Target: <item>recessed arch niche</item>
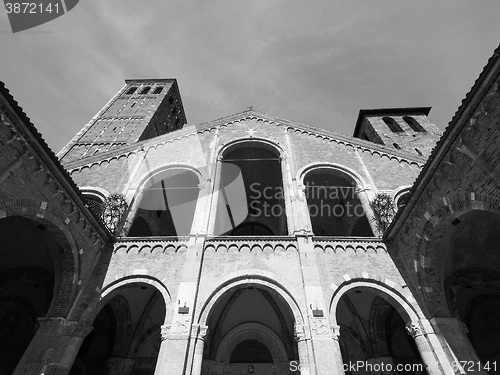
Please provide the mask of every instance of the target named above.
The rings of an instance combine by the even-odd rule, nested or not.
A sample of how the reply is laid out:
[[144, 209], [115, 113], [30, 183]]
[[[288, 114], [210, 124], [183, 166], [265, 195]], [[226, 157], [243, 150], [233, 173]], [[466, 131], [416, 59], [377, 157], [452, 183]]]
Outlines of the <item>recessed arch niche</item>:
[[285, 204], [285, 192], [283, 188], [283, 179], [281, 163], [281, 156], [279, 150], [266, 142], [249, 140], [236, 143], [223, 150], [220, 165], [220, 177], [218, 191], [217, 213], [215, 224], [215, 235], [287, 235], [288, 231]]

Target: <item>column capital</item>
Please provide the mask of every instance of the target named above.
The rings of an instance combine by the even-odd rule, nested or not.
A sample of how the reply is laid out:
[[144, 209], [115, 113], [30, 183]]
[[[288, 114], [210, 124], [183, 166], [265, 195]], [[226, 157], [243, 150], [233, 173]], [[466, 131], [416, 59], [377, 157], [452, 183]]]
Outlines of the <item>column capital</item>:
[[294, 327], [294, 335], [297, 342], [303, 341], [306, 340], [306, 325], [300, 324], [296, 324]]
[[171, 325], [169, 324], [165, 324], [167, 325], [162, 325], [161, 328], [160, 333], [161, 337], [161, 341], [165, 341], [169, 336], [170, 335]]
[[422, 329], [419, 324], [415, 322], [410, 322], [412, 323], [408, 323], [405, 327], [408, 335], [409, 335], [413, 338], [415, 338], [424, 334], [423, 330]]
[[202, 340], [206, 340], [205, 339], [207, 335], [209, 330], [208, 326], [200, 325], [199, 328], [198, 338]]
[[71, 321], [61, 317], [56, 317], [54, 318], [37, 318], [40, 325], [40, 329], [47, 329], [51, 331], [56, 331], [58, 335], [63, 336], [79, 337], [84, 338], [90, 333], [94, 326], [84, 322], [75, 321]]
[[340, 328], [342, 328], [338, 325], [331, 325], [332, 335], [333, 333], [333, 338], [336, 340], [338, 340], [340, 335]]

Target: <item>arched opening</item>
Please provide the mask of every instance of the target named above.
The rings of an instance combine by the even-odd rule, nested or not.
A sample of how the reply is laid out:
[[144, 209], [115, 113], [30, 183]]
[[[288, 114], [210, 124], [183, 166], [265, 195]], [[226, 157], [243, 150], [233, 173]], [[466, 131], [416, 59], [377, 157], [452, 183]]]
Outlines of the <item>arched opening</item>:
[[349, 236], [372, 237], [373, 233], [362, 204], [356, 193], [356, 183], [352, 177], [340, 171], [328, 168], [319, 168], [308, 172], [304, 178], [305, 192], [314, 235], [337, 236]]
[[396, 201], [397, 210], [399, 210], [403, 208], [407, 203], [410, 196], [410, 195], [409, 191], [405, 191], [397, 196]]
[[407, 334], [405, 321], [399, 312], [387, 299], [365, 287], [359, 287], [348, 290], [340, 299], [336, 309], [337, 324], [341, 327], [339, 339], [343, 361], [348, 369], [350, 364], [363, 363], [363, 367], [358, 367], [356, 372], [346, 371], [346, 374], [381, 374], [382, 363], [386, 366], [404, 366], [404, 373], [415, 374], [426, 374], [425, 368], [415, 343], [411, 336]]
[[383, 117], [382, 119], [387, 126], [389, 127], [392, 132], [403, 132], [403, 130], [394, 118], [390, 117]]
[[104, 210], [104, 203], [102, 199], [101, 198], [94, 195], [88, 194], [84, 194], [85, 202], [88, 207], [92, 210], [99, 219], [102, 219], [102, 217]]
[[257, 142], [247, 142], [244, 144], [231, 148], [224, 153], [221, 164], [221, 172], [215, 231], [216, 234], [227, 235], [287, 235], [287, 226], [282, 174], [280, 156], [276, 150], [263, 143]]
[[[500, 237], [500, 215], [480, 210], [473, 210], [452, 221], [445, 232], [439, 250], [441, 255], [439, 267], [444, 286], [446, 298], [450, 311], [466, 325], [468, 330], [468, 337], [477, 355], [483, 364], [500, 361], [500, 343], [498, 339], [500, 335], [500, 255], [499, 251]], [[491, 374], [498, 374], [500, 369], [490, 366], [486, 371]]]
[[136, 215], [129, 230], [128, 236], [133, 237], [164, 236], [184, 236], [190, 234], [199, 193], [199, 180], [196, 174], [190, 171], [182, 169], [170, 169], [153, 177], [145, 186], [142, 197], [139, 203]]
[[161, 341], [160, 330], [165, 318], [166, 309], [164, 300], [160, 292], [153, 286], [141, 283], [132, 283], [115, 290], [95, 318], [93, 324], [93, 329], [84, 340], [69, 375], [103, 374], [117, 373], [131, 375], [153, 375], [155, 370], [158, 355]]
[[0, 258], [0, 374], [12, 374], [15, 368], [33, 338], [38, 326], [38, 318], [46, 317], [57, 295], [63, 281], [62, 259], [64, 251], [61, 243], [63, 235], [56, 227], [47, 221], [35, 221], [26, 217], [12, 216], [0, 220], [0, 235], [1, 241]]
[[242, 287], [237, 287], [230, 289], [219, 297], [212, 308], [207, 320], [208, 334], [205, 340], [205, 346], [203, 354], [202, 374], [214, 374], [223, 369], [232, 373], [247, 373], [249, 366], [253, 367], [257, 373], [290, 374], [290, 361], [298, 360], [298, 347], [293, 335], [295, 322], [292, 311], [286, 301], [278, 294], [264, 286], [258, 285], [246, 285]]
[[425, 128], [414, 118], [409, 116], [404, 116], [403, 119], [413, 131], [418, 132], [426, 132]]

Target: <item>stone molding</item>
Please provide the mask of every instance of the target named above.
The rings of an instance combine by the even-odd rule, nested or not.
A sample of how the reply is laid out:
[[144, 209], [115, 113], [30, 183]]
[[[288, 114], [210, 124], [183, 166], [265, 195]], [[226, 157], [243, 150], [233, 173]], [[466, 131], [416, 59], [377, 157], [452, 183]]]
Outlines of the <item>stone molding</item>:
[[[301, 134], [315, 137], [328, 142], [333, 142], [341, 145], [358, 149], [362, 152], [368, 152], [372, 155], [376, 155], [410, 165], [415, 165], [422, 168], [426, 161], [418, 161], [408, 157], [403, 156], [404, 152], [400, 154], [389, 149], [385, 149], [379, 145], [356, 138], [350, 139], [346, 136], [338, 134], [325, 135], [323, 129], [306, 129], [300, 128], [300, 125], [284, 125], [288, 121], [279, 122], [267, 119], [254, 115], [247, 115], [234, 120], [206, 127], [193, 132], [188, 132], [185, 130], [170, 139], [159, 141], [157, 138], [138, 148], [134, 145], [129, 146], [125, 146], [126, 150], [115, 150], [106, 152], [95, 158], [89, 158], [88, 163], [80, 165], [76, 162], [68, 163], [68, 167], [70, 173], [79, 172], [86, 168], [90, 168], [122, 158], [128, 158], [133, 155], [148, 151], [177, 141], [215, 130], [222, 127], [226, 127], [233, 124], [250, 120], [254, 120], [278, 126], [284, 126], [286, 130], [290, 129]], [[100, 157], [105, 157], [102, 159], [97, 159]], [[72, 167], [76, 164], [78, 166]]]
[[271, 353], [274, 363], [286, 362], [288, 357], [284, 346], [281, 340], [277, 334], [265, 325], [258, 323], [244, 323], [237, 326], [227, 333], [222, 340], [216, 354], [216, 361], [219, 362], [228, 364], [230, 359], [231, 354], [236, 346], [243, 341], [251, 339], [258, 341], [265, 345]]
[[139, 239], [133, 238], [119, 238], [115, 244], [113, 252], [116, 253], [136, 254], [147, 253], [182, 254], [188, 251], [188, 241], [185, 239], [178, 240], [172, 239], [160, 239], [153, 237], [151, 238], [143, 238]]
[[387, 254], [387, 246], [379, 239], [366, 239], [361, 240], [358, 238], [342, 238], [330, 236], [328, 237], [321, 237], [315, 236], [313, 238], [315, 250], [322, 251], [326, 253], [331, 252], [335, 253], [343, 251], [365, 252], [372, 252], [376, 253]]

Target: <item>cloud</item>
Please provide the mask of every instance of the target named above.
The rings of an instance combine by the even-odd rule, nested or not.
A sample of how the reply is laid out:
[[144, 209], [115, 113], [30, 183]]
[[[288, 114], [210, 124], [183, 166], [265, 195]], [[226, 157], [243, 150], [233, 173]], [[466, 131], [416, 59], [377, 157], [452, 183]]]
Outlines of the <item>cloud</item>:
[[431, 118], [444, 128], [497, 45], [500, 26], [495, 17], [500, 12], [500, 2], [493, 0], [479, 3], [461, 0], [402, 2], [387, 0], [318, 1], [313, 3], [300, 1], [168, 1], [108, 0], [104, 2], [82, 2], [68, 14], [29, 32], [14, 34], [0, 33], [0, 41], [2, 78], [52, 147], [57, 151], [121, 88], [126, 78], [177, 78], [188, 120], [192, 125], [238, 112], [252, 105], [264, 112], [351, 135], [360, 108], [433, 105]]

